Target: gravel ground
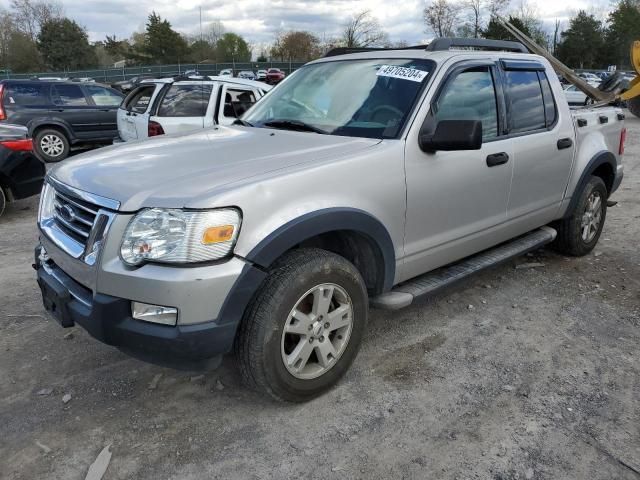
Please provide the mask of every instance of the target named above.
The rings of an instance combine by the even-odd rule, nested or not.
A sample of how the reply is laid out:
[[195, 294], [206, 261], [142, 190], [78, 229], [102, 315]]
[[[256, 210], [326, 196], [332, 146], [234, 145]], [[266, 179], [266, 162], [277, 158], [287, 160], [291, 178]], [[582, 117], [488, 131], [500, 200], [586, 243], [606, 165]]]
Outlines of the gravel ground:
[[[624, 183], [614, 197], [620, 204], [609, 210], [605, 230], [594, 253], [582, 258], [565, 258], [545, 249], [480, 275], [435, 298], [395, 313], [372, 311], [369, 331], [352, 369], [338, 386], [322, 397], [304, 405], [276, 404], [241, 387], [232, 358], [226, 359], [220, 369], [204, 373], [176, 371], [139, 362], [90, 338], [81, 328], [64, 330], [44, 315], [32, 265], [37, 199], [12, 204], [0, 224], [0, 477], [14, 479], [83, 479], [100, 450], [110, 444], [113, 455], [104, 478], [169, 479], [404, 478], [481, 479], [640, 479], [640, 253], [638, 246], [640, 227], [640, 120], [630, 116]], [[515, 269], [523, 262], [541, 262], [545, 266]]]

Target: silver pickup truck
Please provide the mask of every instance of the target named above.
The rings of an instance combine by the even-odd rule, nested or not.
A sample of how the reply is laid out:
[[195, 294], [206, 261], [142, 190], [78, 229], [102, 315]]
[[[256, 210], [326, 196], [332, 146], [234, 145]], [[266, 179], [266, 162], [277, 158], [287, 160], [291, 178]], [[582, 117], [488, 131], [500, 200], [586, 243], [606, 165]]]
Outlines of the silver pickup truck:
[[231, 126], [218, 126], [183, 136], [168, 136], [102, 149], [71, 160], [49, 172], [37, 219], [40, 233], [35, 266], [46, 309], [65, 327], [79, 324], [98, 340], [135, 354], [164, 359], [211, 359], [235, 351], [245, 383], [278, 399], [302, 402], [325, 391], [343, 375], [354, 359], [366, 330], [369, 306], [397, 309], [471, 274], [549, 243], [568, 255], [585, 255], [593, 249], [602, 231], [609, 197], [621, 183], [625, 132], [623, 111], [613, 107], [570, 110], [552, 68], [544, 58], [528, 54], [519, 43], [475, 40], [476, 50], [452, 50], [452, 39], [440, 39], [425, 48], [350, 52], [337, 50], [295, 72]]

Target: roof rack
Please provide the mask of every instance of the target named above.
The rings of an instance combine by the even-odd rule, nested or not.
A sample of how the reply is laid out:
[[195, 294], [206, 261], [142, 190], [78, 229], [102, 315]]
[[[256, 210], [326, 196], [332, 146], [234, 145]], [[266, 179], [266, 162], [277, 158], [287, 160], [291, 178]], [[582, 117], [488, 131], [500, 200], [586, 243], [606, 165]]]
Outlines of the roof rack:
[[524, 53], [529, 53], [529, 51], [521, 42], [472, 38], [435, 38], [426, 48], [427, 51], [444, 51], [449, 50], [453, 47], [458, 48], [469, 48], [483, 50], [491, 50], [506, 51]]
[[395, 48], [375, 47], [340, 47], [334, 48], [330, 50], [326, 53], [324, 57], [329, 57], [357, 53], [380, 51], [397, 50], [422, 50], [426, 49], [427, 45], [414, 45], [416, 46], [411, 46]]
[[467, 48], [479, 50], [488, 50], [505, 51], [523, 53], [529, 53], [529, 51], [522, 43], [514, 41], [509, 41], [473, 38], [437, 38], [427, 45], [418, 45], [398, 48], [372, 47], [339, 47], [329, 50], [324, 57], [329, 57], [357, 53], [396, 50], [413, 50], [440, 51], [446, 51], [452, 48]]

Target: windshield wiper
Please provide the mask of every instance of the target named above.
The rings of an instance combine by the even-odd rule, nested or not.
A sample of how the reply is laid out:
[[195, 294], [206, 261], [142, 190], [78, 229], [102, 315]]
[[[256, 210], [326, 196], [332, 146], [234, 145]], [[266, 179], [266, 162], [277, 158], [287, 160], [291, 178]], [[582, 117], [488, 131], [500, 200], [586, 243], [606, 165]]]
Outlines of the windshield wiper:
[[244, 120], [237, 118], [239, 119], [234, 120], [233, 125], [239, 125], [249, 127], [253, 127], [253, 124]]
[[263, 125], [268, 127], [291, 130], [312, 132], [320, 134], [328, 134], [328, 132], [307, 123], [301, 121], [295, 120], [276, 119], [264, 123]]

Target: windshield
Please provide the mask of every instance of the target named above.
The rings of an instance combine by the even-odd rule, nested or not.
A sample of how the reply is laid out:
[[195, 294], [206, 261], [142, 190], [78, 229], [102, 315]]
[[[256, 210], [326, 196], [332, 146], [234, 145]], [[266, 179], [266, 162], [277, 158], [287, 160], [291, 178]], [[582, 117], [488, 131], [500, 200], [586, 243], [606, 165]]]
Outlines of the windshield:
[[431, 60], [407, 59], [388, 59], [375, 59], [325, 62], [305, 66], [293, 73], [288, 79], [260, 101], [242, 119], [255, 127], [305, 125], [307, 130], [336, 135], [372, 138], [395, 138], [401, 130], [434, 65]]

